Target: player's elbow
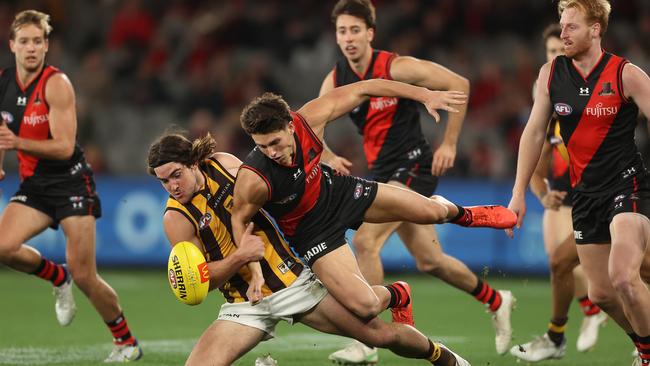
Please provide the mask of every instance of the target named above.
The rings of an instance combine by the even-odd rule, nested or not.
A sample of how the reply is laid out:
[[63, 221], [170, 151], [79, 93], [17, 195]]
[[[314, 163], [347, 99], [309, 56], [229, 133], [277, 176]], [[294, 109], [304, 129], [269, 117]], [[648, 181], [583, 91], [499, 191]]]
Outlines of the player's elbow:
[[58, 154], [57, 153], [57, 158], [60, 160], [67, 160], [71, 159], [75, 149], [74, 150], [75, 146], [74, 144], [65, 144], [65, 145], [61, 147]]
[[470, 89], [470, 83], [469, 79], [459, 75], [457, 75], [456, 81], [454, 89], [460, 91], [465, 92], [465, 94], [469, 95]]

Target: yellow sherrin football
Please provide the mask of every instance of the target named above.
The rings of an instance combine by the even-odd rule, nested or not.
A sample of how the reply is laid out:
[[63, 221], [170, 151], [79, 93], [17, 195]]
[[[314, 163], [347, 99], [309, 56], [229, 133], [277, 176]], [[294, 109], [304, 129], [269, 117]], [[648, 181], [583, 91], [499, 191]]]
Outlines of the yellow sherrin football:
[[191, 242], [184, 241], [174, 245], [170, 253], [168, 263], [168, 280], [172, 291], [178, 300], [189, 305], [196, 305], [201, 303], [207, 296], [209, 289], [209, 275], [206, 260], [199, 248]]

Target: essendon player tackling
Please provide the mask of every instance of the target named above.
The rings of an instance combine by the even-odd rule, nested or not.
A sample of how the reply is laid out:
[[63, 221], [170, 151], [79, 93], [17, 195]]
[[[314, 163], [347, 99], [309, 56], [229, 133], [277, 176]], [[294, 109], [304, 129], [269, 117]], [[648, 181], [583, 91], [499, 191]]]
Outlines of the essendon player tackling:
[[535, 101], [530, 118], [521, 139], [516, 179], [510, 206], [518, 215], [518, 227], [525, 214], [524, 193], [538, 159], [551, 113], [555, 111], [559, 118], [561, 135], [567, 147], [570, 163], [571, 185], [573, 189], [573, 226], [579, 257], [589, 283], [589, 298], [603, 309], [626, 331], [637, 347], [640, 355], [635, 364], [650, 365], [650, 292], [640, 278], [640, 271], [650, 236], [650, 187], [645, 166], [634, 142], [634, 132], [639, 108], [645, 116], [650, 115], [650, 79], [641, 69], [622, 58], [601, 49], [601, 39], [607, 28], [611, 6], [607, 0], [562, 0], [558, 4], [565, 54], [546, 64], [541, 68], [535, 93]]
[[[11, 198], [0, 219], [0, 261], [13, 269], [35, 275], [53, 284], [56, 298], [55, 310], [60, 325], [68, 325], [73, 319], [76, 308], [71, 288], [73, 280], [90, 301], [107, 325], [113, 336], [115, 346], [105, 362], [127, 362], [139, 359], [142, 353], [128, 326], [119, 304], [117, 294], [97, 273], [95, 259], [95, 219], [101, 216], [100, 202], [95, 192], [93, 175], [76, 140], [76, 115], [74, 90], [68, 78], [57, 69], [44, 63], [50, 30], [49, 15], [33, 10], [28, 10], [17, 14], [10, 28], [10, 47], [15, 56], [15, 68], [3, 69], [0, 79], [0, 113], [2, 120], [0, 127], [0, 163], [6, 150], [17, 150], [21, 183], [18, 192]], [[43, 258], [37, 250], [23, 243], [50, 227], [57, 228], [60, 224], [67, 239], [66, 251], [67, 267]], [[5, 176], [0, 164], [0, 180]]]
[[515, 215], [501, 206], [462, 208], [440, 197], [427, 198], [414, 192], [394, 186], [364, 180], [356, 177], [336, 175], [328, 166], [319, 164], [323, 148], [321, 140], [326, 124], [351, 110], [372, 96], [402, 97], [420, 101], [435, 118], [440, 119], [434, 109], [457, 110], [450, 106], [465, 103], [465, 94], [457, 92], [440, 92], [393, 81], [375, 79], [358, 82], [338, 88], [306, 104], [296, 112], [292, 112], [286, 102], [279, 96], [267, 93], [253, 100], [243, 111], [241, 117], [242, 126], [255, 142], [257, 146], [245, 160], [236, 180], [233, 214], [233, 229], [236, 240], [242, 235], [246, 224], [261, 207], [274, 217], [297, 253], [305, 259], [333, 297], [361, 318], [370, 318], [383, 311], [383, 300], [389, 298], [388, 305], [393, 311], [394, 320], [412, 323], [411, 304], [408, 286], [402, 281], [386, 287], [378, 286], [371, 288], [365, 280], [347, 243], [344, 235], [347, 228], [357, 228], [363, 221], [374, 222], [407, 221], [425, 224], [452, 222], [468, 226], [513, 227]]
[[[326, 291], [321, 282], [292, 253], [281, 234], [264, 211], [257, 211], [235, 247], [232, 232], [233, 186], [241, 161], [230, 154], [215, 151], [216, 143], [210, 135], [191, 141], [179, 134], [167, 134], [158, 139], [150, 148], [148, 157], [149, 173], [157, 177], [170, 195], [163, 221], [166, 235], [172, 245], [181, 241], [190, 241], [202, 249], [208, 261], [211, 288], [219, 288], [228, 302], [221, 307], [218, 318], [203, 334], [192, 351], [185, 365], [230, 365], [260, 342], [274, 337], [276, 324], [281, 320], [290, 322], [297, 321], [320, 331], [352, 337], [373, 345], [386, 348], [403, 357], [431, 360], [434, 365], [448, 365], [468, 366], [470, 364], [441, 344], [432, 342], [415, 328], [398, 323], [387, 324], [378, 318], [361, 320], [344, 307]], [[264, 282], [261, 290], [265, 298], [252, 307], [248, 294], [253, 275], [247, 264], [253, 261], [259, 261]]]

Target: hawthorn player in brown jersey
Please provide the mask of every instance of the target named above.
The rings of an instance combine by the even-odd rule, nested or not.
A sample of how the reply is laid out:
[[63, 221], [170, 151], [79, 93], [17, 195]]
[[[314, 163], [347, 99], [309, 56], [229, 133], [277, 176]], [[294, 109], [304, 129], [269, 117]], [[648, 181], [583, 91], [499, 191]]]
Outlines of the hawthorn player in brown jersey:
[[[298, 321], [319, 331], [351, 337], [375, 346], [386, 348], [403, 357], [425, 359], [436, 365], [453, 366], [469, 366], [469, 363], [439, 343], [434, 343], [414, 328], [400, 323], [386, 323], [376, 317], [363, 320], [356, 316], [337, 301], [291, 251], [287, 243], [266, 212], [261, 210], [252, 216], [236, 247], [234, 243], [232, 216], [235, 176], [241, 164], [238, 158], [226, 153], [215, 152], [216, 143], [209, 135], [191, 142], [180, 134], [166, 134], [150, 146], [148, 161], [149, 173], [157, 177], [170, 195], [163, 221], [165, 232], [172, 245], [181, 241], [191, 241], [203, 251], [208, 261], [211, 288], [219, 288], [227, 302], [222, 306], [217, 319], [203, 334], [189, 356], [186, 365], [230, 365], [260, 342], [274, 337], [276, 324], [282, 319], [290, 323]], [[247, 289], [254, 285], [252, 270], [245, 265], [255, 261], [259, 262], [264, 281], [261, 290], [264, 297], [253, 306]]]
[[[466, 105], [458, 106], [459, 113], [449, 113], [444, 135], [440, 145], [433, 151], [422, 131], [417, 102], [408, 99], [378, 97], [369, 99], [348, 114], [363, 137], [364, 154], [373, 180], [411, 190], [428, 197], [434, 194], [440, 177], [454, 165], [458, 140], [466, 112]], [[438, 278], [473, 297], [489, 309], [495, 331], [495, 346], [498, 353], [503, 354], [508, 350], [512, 335], [510, 316], [515, 299], [509, 291], [498, 291], [480, 279], [461, 261], [444, 253], [433, 225], [420, 225], [409, 222], [391, 222], [387, 223], [365, 223], [359, 227], [352, 240], [360, 270], [370, 284], [381, 284], [384, 276], [380, 253], [389, 236], [395, 231], [415, 259], [418, 270]], [[460, 90], [469, 94], [470, 85], [467, 79], [436, 63], [372, 48], [376, 30], [375, 9], [370, 0], [340, 0], [333, 9], [331, 19], [335, 26], [336, 40], [343, 56], [322, 82], [320, 96], [336, 87], [362, 80], [375, 79], [395, 80], [435, 90]], [[355, 362], [361, 353], [377, 352], [356, 343], [331, 356], [346, 362]], [[326, 160], [335, 162], [334, 168], [347, 172], [344, 158], [325, 156]]]
[[[54, 67], [45, 64], [45, 56], [48, 50], [50, 30], [49, 15], [33, 10], [27, 10], [17, 14], [11, 26], [9, 46], [15, 55], [15, 67], [3, 70], [0, 76], [0, 113], [2, 120], [0, 127], [0, 163], [6, 150], [17, 150], [21, 183], [18, 191], [12, 198], [0, 217], [0, 262], [16, 270], [33, 274], [54, 284], [56, 316], [61, 325], [68, 325], [74, 317], [76, 307], [72, 291], [72, 281], [86, 295], [108, 327], [113, 336], [114, 347], [105, 362], [127, 362], [139, 359], [142, 353], [136, 339], [132, 336], [114, 290], [97, 273], [95, 258], [95, 221], [101, 214], [100, 201], [96, 194], [93, 174], [76, 139], [77, 126], [74, 90], [67, 76]], [[57, 228], [60, 224], [66, 237], [66, 257], [67, 267], [43, 258], [37, 250], [23, 243], [50, 227]], [[0, 164], [0, 179], [5, 176]]]
[[524, 194], [538, 160], [551, 113], [555, 111], [560, 122], [560, 132], [569, 154], [573, 205], [572, 215], [574, 235], [581, 264], [587, 277], [589, 298], [609, 314], [630, 337], [639, 351], [635, 364], [650, 364], [650, 292], [640, 275], [650, 236], [650, 184], [645, 166], [634, 142], [634, 132], [639, 111], [646, 116], [650, 116], [650, 79], [644, 71], [620, 57], [607, 52], [601, 48], [602, 37], [607, 29], [611, 6], [607, 0], [560, 0], [558, 6], [565, 56], [559, 56], [542, 67], [539, 74], [531, 116], [521, 138], [517, 174], [510, 206], [518, 215], [517, 227], [521, 225], [526, 209]]

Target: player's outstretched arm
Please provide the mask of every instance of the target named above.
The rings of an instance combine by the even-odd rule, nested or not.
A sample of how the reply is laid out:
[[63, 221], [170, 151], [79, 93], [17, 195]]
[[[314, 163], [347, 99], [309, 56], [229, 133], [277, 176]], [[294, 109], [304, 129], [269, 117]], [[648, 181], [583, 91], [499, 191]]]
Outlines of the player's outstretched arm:
[[349, 112], [354, 108], [372, 96], [395, 97], [415, 100], [424, 104], [428, 111], [438, 122], [440, 118], [436, 110], [441, 109], [450, 112], [459, 112], [455, 107], [466, 103], [466, 94], [456, 91], [432, 91], [425, 88], [394, 81], [378, 79], [372, 79], [358, 82], [332, 89], [322, 96], [307, 103], [298, 111], [306, 120], [317, 135], [322, 139], [323, 134], [326, 123], [336, 119]]
[[[251, 224], [244, 234], [241, 245], [235, 252], [221, 260], [208, 262], [208, 269], [210, 277], [210, 290], [221, 286], [245, 265], [249, 262], [259, 260], [264, 255], [264, 242], [258, 237], [251, 234], [253, 228]], [[181, 213], [173, 210], [167, 210], [163, 218], [163, 224], [165, 232], [171, 246], [183, 241], [187, 241], [193, 243], [203, 252], [204, 250], [194, 228], [193, 224]]]
[[[551, 114], [551, 102], [547, 87], [547, 83], [550, 73], [551, 63], [547, 63], [541, 68], [536, 85], [535, 95], [535, 99], [529, 119], [521, 137], [519, 147], [516, 176], [510, 203], [508, 207], [516, 213], [518, 217], [516, 227], [520, 227], [526, 212], [525, 197], [525, 192], [538, 161], [545, 138], [546, 131]], [[511, 229], [507, 234], [512, 235]]]

